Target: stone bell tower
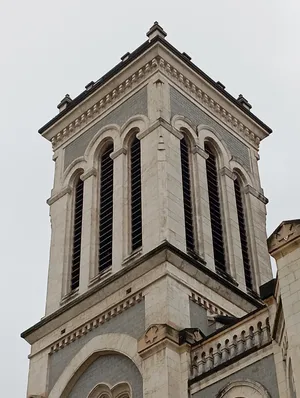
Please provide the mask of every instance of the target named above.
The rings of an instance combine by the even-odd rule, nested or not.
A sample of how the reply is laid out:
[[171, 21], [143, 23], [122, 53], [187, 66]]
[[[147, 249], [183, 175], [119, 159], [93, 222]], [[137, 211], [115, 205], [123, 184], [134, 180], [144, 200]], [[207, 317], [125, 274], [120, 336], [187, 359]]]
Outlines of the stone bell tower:
[[270, 134], [271, 130], [251, 112], [251, 105], [242, 95], [236, 99], [227, 92], [223, 84], [214, 81], [193, 64], [189, 55], [180, 52], [165, 39], [166, 33], [156, 21], [147, 34], [147, 41], [131, 53], [126, 53], [112, 70], [95, 82], [90, 82], [82, 93], [72, 100], [67, 94], [58, 106], [60, 112], [38, 131], [53, 144], [55, 167], [54, 184], [49, 201], [52, 231], [46, 309], [45, 317], [21, 335], [31, 344], [28, 397], [152, 397], [188, 397], [188, 388], [191, 371], [190, 346], [217, 329], [222, 318], [239, 318], [263, 306], [258, 294], [260, 286], [272, 277], [265, 232], [266, 201], [260, 183], [258, 165], [259, 142]]

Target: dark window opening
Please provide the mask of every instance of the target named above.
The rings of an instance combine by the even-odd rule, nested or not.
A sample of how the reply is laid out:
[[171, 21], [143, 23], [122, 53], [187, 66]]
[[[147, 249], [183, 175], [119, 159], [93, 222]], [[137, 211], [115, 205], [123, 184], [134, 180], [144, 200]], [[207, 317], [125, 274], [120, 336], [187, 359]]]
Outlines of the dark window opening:
[[99, 272], [104, 270], [112, 265], [113, 234], [113, 159], [111, 159], [110, 155], [113, 151], [113, 145], [111, 142], [101, 156], [100, 163], [100, 200], [99, 223]]
[[140, 141], [135, 137], [131, 144], [130, 151], [130, 172], [131, 194], [131, 247], [132, 251], [139, 249], [142, 245], [142, 216], [141, 193], [141, 158]]
[[183, 198], [184, 206], [185, 233], [186, 235], [186, 247], [188, 251], [194, 251], [195, 247], [194, 237], [193, 214], [193, 210], [191, 192], [191, 185], [190, 164], [189, 147], [187, 142], [184, 137], [180, 142], [181, 163], [182, 177]]
[[206, 169], [208, 188], [209, 203], [211, 223], [213, 246], [214, 258], [215, 262], [216, 270], [221, 272], [226, 272], [225, 252], [224, 245], [223, 227], [222, 222], [221, 208], [219, 188], [219, 184], [217, 166], [217, 161], [216, 156], [214, 152], [209, 145], [205, 144], [205, 150], [209, 156], [206, 161]]
[[245, 281], [247, 289], [252, 290], [253, 286], [251, 272], [250, 260], [248, 246], [248, 242], [246, 228], [246, 222], [244, 210], [244, 205], [241, 190], [241, 185], [237, 177], [234, 182], [235, 195], [236, 201], [236, 206], [238, 219], [240, 239], [242, 252], [242, 256], [245, 276]]
[[73, 239], [72, 256], [71, 279], [71, 291], [79, 287], [80, 273], [80, 261], [81, 251], [82, 229], [83, 200], [84, 182], [81, 180], [79, 178], [75, 186], [74, 212], [73, 227]]

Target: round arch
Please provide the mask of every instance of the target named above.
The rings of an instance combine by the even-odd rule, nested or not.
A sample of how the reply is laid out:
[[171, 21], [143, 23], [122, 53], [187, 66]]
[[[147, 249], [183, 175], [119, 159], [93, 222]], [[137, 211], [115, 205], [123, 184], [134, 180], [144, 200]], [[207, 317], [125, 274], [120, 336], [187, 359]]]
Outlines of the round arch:
[[231, 160], [230, 163], [230, 169], [239, 176], [244, 185], [249, 185], [253, 187], [254, 187], [254, 182], [252, 177], [245, 169], [242, 165], [234, 160]]
[[260, 383], [250, 380], [238, 380], [229, 383], [217, 394], [216, 398], [232, 398], [241, 397], [262, 398], [272, 398], [268, 392]]
[[207, 142], [211, 144], [216, 151], [218, 155], [221, 164], [220, 165], [221, 167], [225, 166], [230, 169], [230, 161], [232, 156], [220, 134], [215, 131], [212, 127], [204, 125], [199, 125], [197, 128], [199, 145], [204, 151], [205, 143]]
[[176, 115], [172, 118], [171, 123], [171, 125], [179, 131], [187, 134], [189, 140], [192, 145], [192, 146], [197, 144], [198, 140], [197, 134], [192, 126], [192, 122], [187, 118], [183, 116], [177, 115]]
[[105, 353], [113, 353], [111, 352], [122, 354], [129, 358], [136, 366], [142, 374], [142, 366], [141, 359], [137, 352], [137, 340], [130, 336], [123, 334], [115, 333], [111, 333], [94, 337], [74, 356], [62, 373], [49, 394], [49, 398], [54, 398], [61, 397], [70, 382], [76, 373], [85, 370], [85, 364], [90, 364], [89, 359], [98, 354]]
[[113, 143], [115, 150], [121, 147], [120, 132], [119, 126], [112, 124], [104, 127], [97, 132], [92, 139], [88, 145], [85, 151], [84, 157], [87, 162], [87, 168], [89, 169], [93, 167], [97, 167], [99, 159], [99, 155], [103, 148], [109, 141]]
[[85, 172], [86, 168], [86, 162], [84, 158], [85, 157], [80, 157], [74, 160], [73, 160], [71, 164], [67, 167], [63, 174], [62, 181], [62, 188], [64, 188], [68, 186], [72, 186], [72, 185], [78, 174], [81, 174]]
[[148, 129], [149, 127], [149, 120], [146, 116], [142, 115], [135, 115], [130, 118], [122, 125], [120, 130], [121, 140], [121, 146], [123, 147], [127, 147], [132, 135], [133, 131], [137, 133], [137, 132], [141, 132], [142, 133]]

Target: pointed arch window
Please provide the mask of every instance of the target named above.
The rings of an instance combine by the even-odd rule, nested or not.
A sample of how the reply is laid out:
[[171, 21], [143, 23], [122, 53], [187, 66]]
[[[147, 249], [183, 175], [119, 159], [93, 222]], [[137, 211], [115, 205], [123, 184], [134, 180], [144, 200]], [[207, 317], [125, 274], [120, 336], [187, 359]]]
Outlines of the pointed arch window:
[[99, 262], [98, 266], [100, 272], [106, 269], [112, 265], [113, 234], [113, 160], [110, 156], [113, 151], [113, 143], [109, 143], [101, 155], [100, 160], [100, 200], [99, 223], [99, 257], [98, 255]]
[[83, 202], [84, 183], [79, 176], [74, 185], [74, 193], [75, 191], [74, 200], [73, 227], [72, 257], [71, 274], [71, 290], [73, 291], [79, 287], [80, 273], [80, 262], [81, 252], [82, 230]]
[[141, 150], [140, 141], [136, 136], [131, 143], [130, 148], [130, 187], [131, 225], [131, 250], [133, 251], [139, 249], [142, 245], [142, 214], [141, 191]]
[[194, 231], [193, 218], [193, 210], [191, 190], [191, 182], [190, 159], [190, 148], [188, 143], [186, 137], [183, 137], [180, 142], [181, 163], [182, 177], [183, 200], [184, 206], [185, 233], [186, 237], [186, 247], [188, 251], [194, 251], [195, 249]]
[[244, 199], [242, 193], [242, 184], [239, 176], [235, 175], [236, 177], [234, 181], [234, 185], [236, 204], [237, 213], [238, 219], [239, 231], [243, 262], [245, 278], [245, 281], [247, 289], [252, 290], [253, 288], [253, 282], [252, 280], [251, 269], [249, 251], [247, 233], [245, 212]]
[[226, 265], [225, 256], [224, 241], [223, 228], [221, 207], [220, 194], [219, 181], [217, 159], [216, 154], [214, 150], [209, 143], [205, 143], [205, 150], [208, 155], [206, 162], [206, 171], [208, 188], [209, 204], [211, 224], [213, 246], [214, 258], [216, 270], [222, 272], [226, 272]]

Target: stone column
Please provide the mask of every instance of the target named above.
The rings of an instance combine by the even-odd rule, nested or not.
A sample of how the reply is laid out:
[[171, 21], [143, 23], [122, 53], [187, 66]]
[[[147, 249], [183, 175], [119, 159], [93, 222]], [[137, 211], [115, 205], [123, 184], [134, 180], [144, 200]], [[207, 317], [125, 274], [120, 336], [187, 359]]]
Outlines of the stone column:
[[248, 223], [248, 228], [249, 248], [252, 262], [253, 278], [257, 292], [261, 285], [272, 279], [272, 272], [269, 253], [266, 243], [267, 236], [266, 235], [266, 205], [268, 201], [264, 196], [248, 184], [244, 189], [246, 209], [246, 216]]
[[208, 158], [208, 154], [198, 146], [194, 146], [193, 151], [196, 160], [195, 177], [195, 212], [197, 216], [196, 221], [197, 235], [199, 239], [198, 245], [199, 255], [206, 261], [208, 269], [215, 270], [211, 225], [208, 190], [206, 171], [206, 159]]
[[143, 360], [143, 384], [144, 389], [143, 394], [145, 398], [159, 398], [163, 397], [182, 398], [188, 398], [188, 390], [187, 386], [188, 372], [188, 367], [186, 361], [186, 355], [184, 347], [179, 347], [179, 337], [177, 331], [163, 324], [156, 324], [147, 329], [144, 335], [138, 342], [138, 351]]
[[113, 185], [114, 194], [113, 199], [113, 251], [112, 268], [114, 273], [121, 269], [122, 262], [128, 250], [128, 230], [125, 223], [125, 215], [128, 210], [128, 203], [124, 201], [125, 193], [124, 188], [128, 189], [127, 180], [128, 171], [126, 167], [126, 157], [127, 151], [123, 148], [121, 148], [110, 155], [114, 162]]
[[98, 214], [98, 204], [99, 200], [97, 178], [97, 171], [94, 167], [82, 174], [80, 178], [84, 183], [83, 217], [82, 226], [80, 273], [80, 277], [79, 292], [82, 293], [86, 291], [92, 278], [98, 274], [97, 252], [98, 244], [97, 240], [99, 219]]
[[224, 166], [220, 171], [221, 202], [223, 202], [223, 217], [224, 227], [223, 231], [225, 248], [227, 251], [227, 266], [228, 272], [238, 284], [240, 289], [246, 290], [245, 283], [245, 279], [242, 255], [240, 237], [238, 219], [237, 214], [235, 193], [234, 186], [234, 175], [231, 170]]
[[50, 254], [48, 278], [46, 306], [46, 316], [58, 309], [62, 298], [67, 292], [66, 287], [68, 283], [70, 248], [70, 232], [71, 216], [70, 211], [71, 199], [71, 189], [68, 187], [50, 198], [47, 202], [50, 207], [51, 231], [51, 237]]

